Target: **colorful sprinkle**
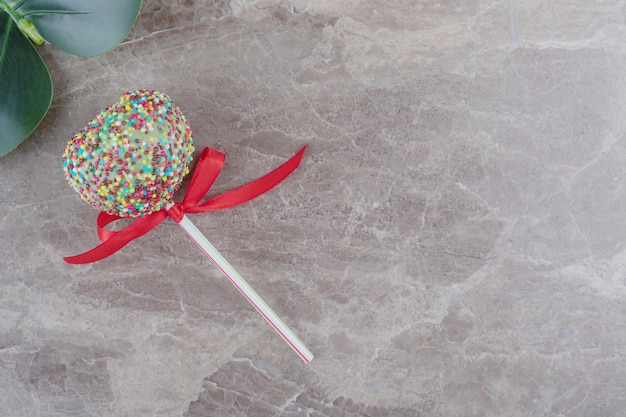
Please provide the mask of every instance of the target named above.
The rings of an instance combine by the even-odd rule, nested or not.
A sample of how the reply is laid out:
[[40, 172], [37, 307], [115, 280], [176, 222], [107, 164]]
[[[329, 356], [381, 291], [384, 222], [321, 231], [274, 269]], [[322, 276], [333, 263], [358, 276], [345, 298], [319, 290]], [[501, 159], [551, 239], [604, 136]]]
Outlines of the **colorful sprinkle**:
[[125, 93], [118, 102], [106, 108], [84, 128], [70, 139], [65, 150], [63, 168], [68, 181], [84, 200], [101, 211], [124, 217], [140, 217], [159, 210], [173, 200], [173, 194], [180, 186], [184, 176], [188, 174], [194, 148], [191, 130], [184, 116], [168, 96], [157, 91], [147, 90], [138, 90]]

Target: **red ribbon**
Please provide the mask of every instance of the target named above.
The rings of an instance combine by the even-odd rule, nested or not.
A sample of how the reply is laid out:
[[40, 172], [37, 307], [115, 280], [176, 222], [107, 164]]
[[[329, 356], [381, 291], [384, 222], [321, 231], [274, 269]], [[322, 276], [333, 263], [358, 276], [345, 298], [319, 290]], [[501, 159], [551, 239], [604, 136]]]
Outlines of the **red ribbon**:
[[207, 147], [203, 151], [199, 159], [183, 201], [172, 206], [138, 219], [128, 226], [118, 231], [105, 230], [104, 227], [113, 222], [122, 219], [122, 217], [101, 212], [97, 219], [97, 234], [102, 243], [96, 247], [82, 254], [63, 258], [67, 262], [73, 264], [83, 264], [95, 262], [111, 255], [119, 250], [131, 241], [147, 233], [168, 217], [179, 223], [182, 219], [185, 213], [199, 213], [229, 208], [242, 204], [255, 198], [268, 191], [281, 182], [299, 166], [307, 146], [305, 145], [296, 155], [274, 170], [252, 182], [208, 199], [202, 203], [199, 202], [207, 193], [219, 174], [225, 161], [225, 154]]

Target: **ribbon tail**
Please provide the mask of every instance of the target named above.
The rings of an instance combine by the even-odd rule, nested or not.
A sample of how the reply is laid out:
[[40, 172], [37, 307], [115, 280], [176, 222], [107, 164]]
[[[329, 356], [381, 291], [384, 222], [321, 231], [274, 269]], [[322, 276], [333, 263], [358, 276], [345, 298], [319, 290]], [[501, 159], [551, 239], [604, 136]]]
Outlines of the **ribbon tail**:
[[162, 210], [140, 219], [139, 219], [127, 227], [117, 232], [112, 232], [103, 243], [88, 251], [78, 255], [66, 257], [63, 258], [65, 262], [72, 264], [85, 264], [95, 262], [103, 259], [113, 254], [125, 246], [131, 241], [147, 233], [154, 228], [167, 217], [166, 211]]
[[185, 212], [190, 213], [196, 213], [230, 208], [247, 202], [270, 190], [281, 182], [293, 172], [300, 164], [307, 147], [306, 144], [298, 153], [280, 166], [267, 174], [249, 183], [219, 195], [210, 198], [201, 204], [189, 207], [185, 204]]

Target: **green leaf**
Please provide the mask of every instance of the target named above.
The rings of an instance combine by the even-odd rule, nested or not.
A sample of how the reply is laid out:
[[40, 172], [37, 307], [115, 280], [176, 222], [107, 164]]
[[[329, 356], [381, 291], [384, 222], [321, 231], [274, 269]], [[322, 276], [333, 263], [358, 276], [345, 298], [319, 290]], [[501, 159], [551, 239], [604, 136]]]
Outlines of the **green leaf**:
[[0, 13], [0, 157], [6, 155], [20, 144], [37, 126], [45, 116], [51, 103], [53, 91], [51, 78], [44, 63], [32, 44], [20, 31], [15, 23], [5, 13]]
[[14, 9], [34, 24], [45, 40], [60, 49], [71, 54], [86, 57], [96, 56], [107, 52], [116, 46], [125, 38], [132, 27], [138, 15], [141, 5], [141, 0], [22, 0]]

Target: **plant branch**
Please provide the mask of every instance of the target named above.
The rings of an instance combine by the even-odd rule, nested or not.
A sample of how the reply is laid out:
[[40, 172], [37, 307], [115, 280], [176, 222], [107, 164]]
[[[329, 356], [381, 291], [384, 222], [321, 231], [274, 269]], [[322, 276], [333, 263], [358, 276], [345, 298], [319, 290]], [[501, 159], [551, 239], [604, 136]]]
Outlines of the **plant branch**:
[[39, 33], [36, 27], [22, 15], [15, 10], [4, 0], [0, 0], [0, 9], [9, 15], [16, 24], [21, 32], [35, 43], [39, 45], [43, 44], [45, 40]]
[[17, 12], [4, 0], [0, 0], [0, 10], [4, 11], [6, 13], [16, 22], [23, 18], [24, 17]]

